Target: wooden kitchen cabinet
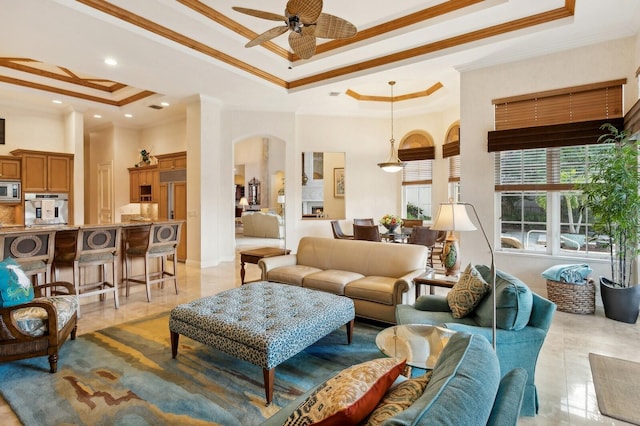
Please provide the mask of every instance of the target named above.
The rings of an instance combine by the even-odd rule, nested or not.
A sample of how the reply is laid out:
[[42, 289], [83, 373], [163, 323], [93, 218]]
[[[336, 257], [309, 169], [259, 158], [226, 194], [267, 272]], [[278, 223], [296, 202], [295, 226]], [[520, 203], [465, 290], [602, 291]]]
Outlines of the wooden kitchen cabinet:
[[179, 152], [167, 154], [164, 154], [156, 156], [158, 163], [158, 170], [187, 169], [187, 162], [186, 151], [182, 151], [184, 152]]
[[67, 156], [49, 155], [47, 157], [47, 187], [49, 192], [70, 192], [71, 188], [72, 174], [71, 175], [72, 165], [72, 159]]
[[23, 192], [53, 192], [72, 193], [73, 159], [75, 155], [71, 154], [37, 151], [23, 150], [15, 150], [10, 153], [21, 158], [21, 165], [22, 187]]
[[159, 183], [159, 190], [158, 213], [159, 219], [171, 219], [184, 221], [181, 230], [180, 242], [177, 248], [177, 257], [179, 261], [185, 261], [187, 257], [187, 188], [186, 181], [187, 153], [185, 151], [173, 153], [158, 155], [158, 170], [161, 177]]
[[13, 158], [8, 156], [0, 156], [0, 179], [14, 179], [18, 180], [21, 179], [21, 160], [17, 158]]
[[152, 166], [148, 166], [133, 168], [129, 168], [130, 190], [130, 202], [134, 203], [145, 202], [158, 202], [159, 198], [159, 177], [157, 167], [158, 166], [154, 165]]

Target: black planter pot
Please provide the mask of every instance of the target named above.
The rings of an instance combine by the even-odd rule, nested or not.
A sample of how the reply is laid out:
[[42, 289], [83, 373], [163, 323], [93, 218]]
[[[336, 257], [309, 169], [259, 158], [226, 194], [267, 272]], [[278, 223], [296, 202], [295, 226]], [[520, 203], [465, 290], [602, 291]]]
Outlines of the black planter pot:
[[606, 318], [632, 324], [636, 324], [640, 309], [640, 285], [628, 287], [617, 287], [614, 282], [604, 277], [600, 277], [600, 289]]

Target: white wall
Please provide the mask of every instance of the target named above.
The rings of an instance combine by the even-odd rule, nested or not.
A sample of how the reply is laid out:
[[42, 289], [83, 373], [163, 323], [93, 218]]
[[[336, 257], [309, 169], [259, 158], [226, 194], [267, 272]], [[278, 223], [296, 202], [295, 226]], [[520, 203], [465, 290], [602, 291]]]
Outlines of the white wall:
[[[636, 101], [638, 91], [634, 73], [639, 66], [634, 54], [637, 50], [634, 39], [625, 39], [483, 69], [464, 71], [461, 76], [461, 195], [464, 201], [473, 203], [477, 209], [488, 235], [493, 237], [497, 224], [494, 203], [493, 176], [493, 155], [487, 152], [487, 132], [493, 130], [494, 117], [492, 99], [611, 80], [627, 78], [624, 100], [626, 111]], [[498, 268], [515, 275], [527, 282], [534, 290], [544, 295], [546, 284], [540, 273], [550, 266], [563, 263], [579, 263], [580, 259], [499, 252], [496, 257], [496, 263]], [[461, 250], [464, 262], [488, 263], [490, 258], [488, 250], [480, 232], [468, 232], [461, 235]], [[605, 262], [589, 261], [596, 275], [607, 275]], [[498, 242], [494, 247], [501, 247]]]
[[136, 143], [137, 149], [145, 149], [153, 155], [167, 154], [186, 150], [186, 117], [181, 117], [152, 127], [146, 128], [140, 131], [140, 138]]
[[42, 112], [35, 110], [30, 110], [20, 107], [0, 104], [0, 117], [5, 119], [5, 144], [0, 146], [0, 155], [10, 155], [10, 151], [17, 149], [40, 150], [56, 152], [64, 152], [69, 153], [65, 144], [65, 123], [63, 114], [54, 114]]

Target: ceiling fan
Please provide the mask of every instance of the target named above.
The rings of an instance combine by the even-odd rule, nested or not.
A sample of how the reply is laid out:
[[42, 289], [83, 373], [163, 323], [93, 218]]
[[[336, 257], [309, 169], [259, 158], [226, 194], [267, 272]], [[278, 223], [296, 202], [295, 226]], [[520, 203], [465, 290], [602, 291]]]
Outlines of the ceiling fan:
[[354, 36], [358, 30], [353, 24], [341, 18], [322, 12], [323, 0], [288, 0], [284, 15], [240, 7], [232, 7], [234, 11], [261, 18], [276, 21], [283, 21], [286, 25], [273, 28], [261, 34], [247, 43], [244, 47], [252, 47], [270, 40], [290, 30], [289, 39], [289, 44], [294, 53], [303, 59], [308, 59], [314, 55], [316, 47], [316, 38], [342, 39]]

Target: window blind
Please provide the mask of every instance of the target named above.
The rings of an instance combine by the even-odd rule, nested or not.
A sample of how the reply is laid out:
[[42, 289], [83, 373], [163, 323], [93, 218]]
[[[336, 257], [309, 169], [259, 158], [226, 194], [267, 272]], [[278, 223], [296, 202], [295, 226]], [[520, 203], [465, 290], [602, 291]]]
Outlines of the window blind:
[[449, 157], [449, 175], [448, 182], [460, 182], [460, 155], [457, 155]]
[[402, 185], [419, 185], [432, 184], [432, 160], [418, 160], [406, 162], [407, 163], [403, 170], [403, 180]]
[[561, 191], [577, 189], [577, 185], [590, 182], [593, 169], [593, 160], [614, 147], [610, 144], [545, 148], [495, 152], [495, 191]]
[[495, 130], [502, 130], [578, 122], [623, 117], [622, 98], [622, 85], [626, 83], [626, 79], [618, 80], [544, 92], [540, 92], [521, 96], [494, 100], [495, 110]]

